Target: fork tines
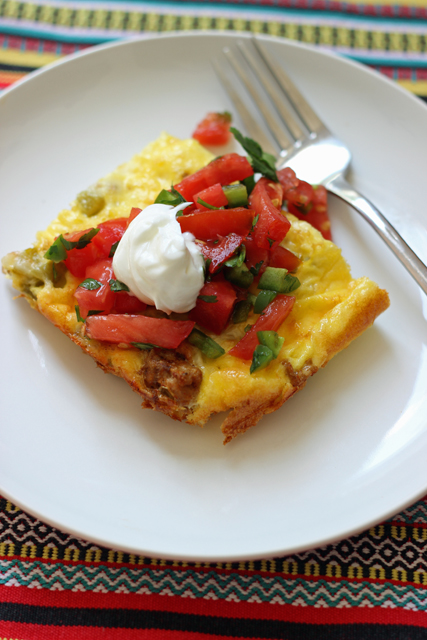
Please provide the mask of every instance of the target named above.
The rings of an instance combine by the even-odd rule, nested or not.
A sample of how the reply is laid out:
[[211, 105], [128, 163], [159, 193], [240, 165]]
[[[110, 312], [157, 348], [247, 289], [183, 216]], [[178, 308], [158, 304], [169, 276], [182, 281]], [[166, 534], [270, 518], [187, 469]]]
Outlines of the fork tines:
[[[314, 139], [325, 127], [321, 121], [281, 67], [272, 57], [264, 46], [254, 38], [248, 41], [239, 40], [235, 48], [225, 48], [223, 52], [229, 64], [227, 72], [217, 60], [214, 65], [216, 72], [226, 91], [232, 100], [245, 128], [251, 137], [258, 141], [267, 152], [284, 157], [292, 150], [299, 148], [305, 141]], [[239, 77], [239, 79], [252, 100], [252, 104], [265, 123], [269, 133], [268, 137], [258, 123], [253, 109], [249, 108], [230, 71]]]

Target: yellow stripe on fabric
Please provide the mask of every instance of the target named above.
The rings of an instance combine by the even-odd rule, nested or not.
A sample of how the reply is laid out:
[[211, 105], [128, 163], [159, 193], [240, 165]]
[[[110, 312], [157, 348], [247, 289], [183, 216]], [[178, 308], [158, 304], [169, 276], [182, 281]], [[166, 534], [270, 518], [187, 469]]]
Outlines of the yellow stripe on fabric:
[[16, 49], [4, 49], [0, 48], [0, 64], [5, 64], [26, 67], [37, 68], [51, 63], [62, 57], [61, 55], [50, 53], [40, 53], [29, 51], [23, 51]]
[[401, 80], [396, 81], [399, 85], [412, 93], [415, 93], [416, 95], [423, 96], [427, 97], [427, 81], [421, 81]]

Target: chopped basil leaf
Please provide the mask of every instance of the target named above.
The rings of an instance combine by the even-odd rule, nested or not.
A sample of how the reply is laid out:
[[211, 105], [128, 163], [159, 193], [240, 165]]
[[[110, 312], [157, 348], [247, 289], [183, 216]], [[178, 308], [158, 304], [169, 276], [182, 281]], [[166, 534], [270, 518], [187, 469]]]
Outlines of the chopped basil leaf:
[[87, 317], [99, 314], [103, 312], [103, 310], [89, 310], [87, 314]]
[[261, 261], [257, 263], [256, 264], [254, 267], [250, 267], [250, 272], [255, 276], [257, 276], [259, 273], [260, 269], [264, 262], [265, 261]]
[[132, 342], [131, 344], [139, 349], [144, 350], [148, 350], [154, 348], [162, 348], [158, 346], [153, 344], [140, 342]]
[[79, 305], [75, 305], [75, 310], [78, 323], [79, 322], [80, 322], [84, 323], [85, 321], [81, 316], [80, 314]]
[[212, 210], [217, 210], [221, 208], [222, 207], [218, 207], [211, 205], [200, 198], [197, 199], [197, 204], [200, 204], [205, 207]]
[[253, 231], [259, 219], [259, 214], [257, 214], [254, 218], [252, 224], [251, 231]]
[[187, 339], [189, 343], [198, 348], [208, 357], [212, 359], [215, 359], [225, 354], [225, 350], [216, 342], [211, 338], [199, 330], [194, 328], [190, 334]]
[[110, 279], [109, 281], [110, 289], [115, 292], [125, 291], [129, 292], [129, 288], [126, 284], [114, 279]]
[[237, 249], [232, 257], [228, 259], [225, 263], [225, 266], [230, 267], [240, 267], [243, 263], [245, 259], [246, 255], [246, 248], [244, 244], [241, 244]]
[[274, 242], [274, 239], [272, 239], [269, 237], [267, 237], [268, 242], [270, 247], [271, 248]]
[[251, 329], [252, 329], [253, 324], [252, 326], [252, 324], [249, 324], [245, 326], [244, 331], [246, 333]]
[[90, 291], [99, 289], [102, 286], [100, 282], [96, 280], [91, 278], [88, 278], [84, 280], [84, 281], [80, 283], [79, 287], [83, 288]]
[[117, 248], [119, 244], [120, 240], [119, 240], [112, 244], [109, 254], [109, 258], [112, 258], [115, 254]]
[[218, 302], [217, 296], [215, 295], [210, 295], [212, 296], [206, 295], [199, 295], [198, 298], [199, 299], [205, 302], [210, 303], [214, 303]]
[[61, 234], [53, 243], [44, 255], [45, 258], [52, 261], [52, 262], [57, 263], [62, 261], [66, 259], [67, 253], [62, 241], [63, 238]]
[[265, 153], [257, 142], [249, 138], [242, 135], [238, 130], [233, 127], [230, 127], [230, 131], [248, 154], [249, 156], [249, 160], [255, 172], [261, 173], [262, 175], [275, 182], [279, 182], [275, 167], [275, 159], [271, 154]]
[[76, 241], [69, 241], [65, 239], [61, 234], [60, 238], [62, 243], [67, 251], [74, 249], [80, 250], [86, 247], [90, 242], [95, 235], [99, 232], [100, 228], [93, 228], [84, 234]]
[[172, 185], [170, 191], [163, 189], [159, 194], [155, 200], [155, 203], [164, 204], [172, 206], [176, 206], [187, 201], [185, 199]]

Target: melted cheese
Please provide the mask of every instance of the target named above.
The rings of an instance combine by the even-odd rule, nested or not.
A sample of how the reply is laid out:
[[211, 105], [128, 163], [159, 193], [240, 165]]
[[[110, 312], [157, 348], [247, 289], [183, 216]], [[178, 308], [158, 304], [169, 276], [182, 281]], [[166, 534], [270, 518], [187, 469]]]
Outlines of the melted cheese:
[[[289, 215], [292, 227], [282, 244], [303, 259], [296, 273], [302, 285], [294, 293], [296, 300], [292, 312], [277, 332], [286, 339], [279, 356], [266, 368], [250, 376], [249, 364], [226, 354], [215, 360], [210, 360], [195, 348], [191, 346], [193, 361], [203, 371], [203, 379], [196, 406], [187, 421], [201, 425], [211, 414], [232, 408], [249, 398], [273, 396], [278, 392], [287, 397], [294, 388], [287, 373], [289, 364], [297, 374], [308, 367], [316, 369], [325, 365], [330, 358], [373, 321], [375, 314], [364, 314], [371, 321], [365, 326], [354, 328], [355, 319], [360, 317], [359, 308], [369, 308], [379, 288], [367, 278], [353, 280], [339, 249], [308, 224]], [[59, 215], [45, 231], [38, 234], [35, 249], [41, 257], [58, 234], [92, 227], [109, 219], [128, 216], [132, 207], [143, 208], [152, 203], [159, 192], [199, 169], [212, 159], [211, 155], [194, 140], [181, 141], [164, 133], [160, 138], [93, 186], [91, 191], [105, 203], [99, 212], [90, 217], [84, 214], [77, 200]], [[49, 277], [43, 282], [36, 281], [33, 291], [27, 277], [16, 272], [12, 276], [16, 287], [24, 291], [32, 303], [37, 297], [37, 306], [44, 315], [71, 335], [81, 334], [84, 328], [76, 321], [74, 292], [78, 282], [69, 272], [65, 272], [66, 286], [55, 287]], [[101, 361], [112, 363], [119, 374], [136, 383], [145, 353], [93, 341], [88, 341], [87, 350]], [[211, 336], [228, 351], [244, 334], [245, 322], [238, 325], [231, 324], [221, 336]], [[258, 316], [252, 315], [247, 322], [253, 323]], [[35, 264], [32, 252], [27, 259]]]

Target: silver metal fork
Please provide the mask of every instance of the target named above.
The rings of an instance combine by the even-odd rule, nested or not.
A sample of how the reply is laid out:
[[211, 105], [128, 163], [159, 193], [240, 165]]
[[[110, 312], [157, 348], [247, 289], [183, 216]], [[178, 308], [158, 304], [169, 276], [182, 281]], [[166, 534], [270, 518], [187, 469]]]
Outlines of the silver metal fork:
[[225, 48], [224, 53], [233, 71], [240, 79], [251, 97], [262, 120], [267, 127], [278, 148], [273, 146], [269, 138], [248, 109], [240, 91], [220, 62], [214, 61], [215, 70], [224, 88], [233, 102], [247, 133], [261, 145], [265, 151], [278, 158], [276, 165], [278, 169], [290, 165], [299, 178], [311, 183], [324, 185], [329, 192], [337, 196], [355, 209], [377, 232], [427, 295], [427, 267], [412, 250], [381, 212], [346, 181], [345, 176], [351, 162], [351, 154], [347, 147], [329, 131], [290, 79], [254, 37], [250, 42], [238, 41], [236, 50]]

